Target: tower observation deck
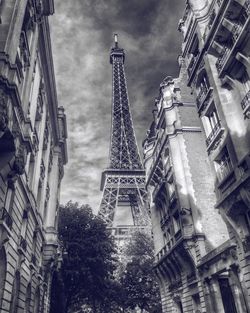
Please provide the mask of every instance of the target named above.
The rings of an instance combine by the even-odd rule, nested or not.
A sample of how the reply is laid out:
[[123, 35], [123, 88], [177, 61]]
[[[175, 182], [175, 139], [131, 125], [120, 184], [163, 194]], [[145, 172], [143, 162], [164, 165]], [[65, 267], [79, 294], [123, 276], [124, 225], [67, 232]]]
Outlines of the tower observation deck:
[[146, 228], [149, 224], [149, 218], [146, 207], [145, 174], [140, 157], [131, 116], [124, 66], [125, 56], [124, 50], [118, 46], [118, 38], [115, 34], [115, 46], [111, 49], [110, 56], [110, 62], [112, 65], [112, 78], [113, 82], [112, 89], [112, 121], [111, 138], [109, 158], [109, 167], [102, 172], [101, 187], [103, 194], [99, 210], [99, 214], [111, 229], [113, 234], [118, 241], [126, 239], [130, 234], [133, 229]]

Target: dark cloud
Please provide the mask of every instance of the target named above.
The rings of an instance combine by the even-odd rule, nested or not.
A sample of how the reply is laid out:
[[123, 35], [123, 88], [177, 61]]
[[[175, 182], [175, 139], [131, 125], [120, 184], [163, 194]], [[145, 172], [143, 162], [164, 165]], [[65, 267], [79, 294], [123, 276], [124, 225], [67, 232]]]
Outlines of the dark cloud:
[[177, 58], [180, 48], [180, 35], [177, 30], [178, 21], [181, 17], [185, 3], [181, 0], [126, 0], [76, 0], [72, 1], [62, 0], [55, 0], [56, 12], [51, 21], [53, 50], [59, 103], [65, 107], [67, 114], [69, 136], [68, 140], [69, 154], [69, 162], [65, 170], [65, 175], [62, 186], [62, 202], [72, 199], [81, 203], [88, 203], [97, 211], [100, 202], [101, 194], [99, 190], [101, 176], [101, 172], [108, 164], [111, 118], [111, 86], [112, 80], [109, 59], [109, 51], [112, 44], [113, 34], [117, 32], [119, 36], [119, 45], [125, 49], [126, 55], [125, 65], [131, 108], [139, 148], [152, 118], [151, 113], [155, 98], [158, 94], [159, 84], [168, 75], [176, 76], [178, 71]]

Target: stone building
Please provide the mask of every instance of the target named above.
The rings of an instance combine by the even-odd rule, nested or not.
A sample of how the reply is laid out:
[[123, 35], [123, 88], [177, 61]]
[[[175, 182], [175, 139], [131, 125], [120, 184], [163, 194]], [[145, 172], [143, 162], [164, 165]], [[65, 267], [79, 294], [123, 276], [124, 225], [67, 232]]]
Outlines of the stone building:
[[[250, 78], [249, 55], [250, 51], [249, 30], [250, 0], [191, 0], [187, 2], [183, 18], [180, 22], [179, 29], [183, 35], [182, 54], [180, 58], [181, 68], [179, 79], [166, 78], [161, 85], [159, 98], [156, 103], [153, 122], [144, 143], [145, 161], [147, 176], [147, 187], [152, 198], [151, 210], [156, 252], [156, 269], [161, 285], [164, 312], [249, 312], [250, 294], [250, 163]], [[187, 106], [188, 101], [194, 104]]]
[[66, 119], [63, 108], [58, 106], [54, 74], [48, 18], [54, 11], [53, 0], [21, 1], [0, 1], [0, 312], [48, 312], [50, 288], [53, 277], [53, 271], [57, 268], [58, 256], [57, 218], [60, 184], [63, 174], [63, 168], [67, 160], [66, 136], [67, 138]]

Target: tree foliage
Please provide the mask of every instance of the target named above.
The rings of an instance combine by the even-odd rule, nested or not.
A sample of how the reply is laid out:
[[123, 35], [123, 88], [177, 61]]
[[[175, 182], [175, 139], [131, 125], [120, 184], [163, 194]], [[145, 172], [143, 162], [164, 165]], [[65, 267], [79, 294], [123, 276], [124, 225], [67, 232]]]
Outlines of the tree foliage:
[[116, 261], [114, 257], [115, 253], [115, 248], [114, 243], [103, 221], [98, 217], [93, 214], [91, 209], [88, 205], [80, 206], [76, 203], [69, 201], [66, 206], [60, 208], [58, 231], [59, 233], [59, 238], [62, 242], [63, 246], [63, 259], [61, 273], [64, 284], [64, 290], [66, 298], [66, 312], [70, 312], [80, 308], [83, 304], [91, 306], [93, 312], [98, 312], [109, 296], [107, 292], [109, 286], [112, 282], [113, 277], [113, 273], [116, 267]]
[[161, 306], [160, 293], [156, 278], [153, 272], [154, 253], [153, 252], [153, 243], [151, 237], [145, 233], [137, 232], [132, 237], [125, 250], [125, 254], [130, 261], [127, 263], [126, 268], [121, 278], [122, 285], [126, 294], [125, 298], [126, 300], [125, 306], [132, 309], [139, 307], [141, 311], [145, 310], [151, 313], [157, 313], [161, 312]]

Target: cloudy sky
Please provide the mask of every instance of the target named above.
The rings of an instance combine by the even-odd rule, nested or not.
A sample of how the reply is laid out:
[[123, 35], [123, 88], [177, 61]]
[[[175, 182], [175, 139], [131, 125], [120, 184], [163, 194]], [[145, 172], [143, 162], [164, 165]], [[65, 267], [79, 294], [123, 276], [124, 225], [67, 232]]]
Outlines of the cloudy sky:
[[108, 166], [108, 157], [110, 136], [111, 108], [111, 66], [109, 62], [109, 52], [112, 45], [114, 32], [119, 34], [119, 46], [125, 49], [126, 55], [125, 66], [131, 109], [138, 143], [140, 147], [152, 118], [151, 112], [154, 104], [154, 99], [158, 94], [159, 85], [164, 78], [169, 75], [176, 76], [178, 72], [177, 57], [180, 52], [181, 36], [177, 29], [178, 22], [182, 15], [186, 1], [181, 0], [55, 0], [55, 14], [51, 19], [52, 41], [59, 105], [63, 105], [66, 110], [68, 125], [68, 147], [69, 161], [65, 169], [65, 174], [62, 185], [61, 200], [62, 205], [69, 200], [77, 201], [82, 204], [89, 204], [97, 212], [101, 198], [100, 185], [101, 171]]

